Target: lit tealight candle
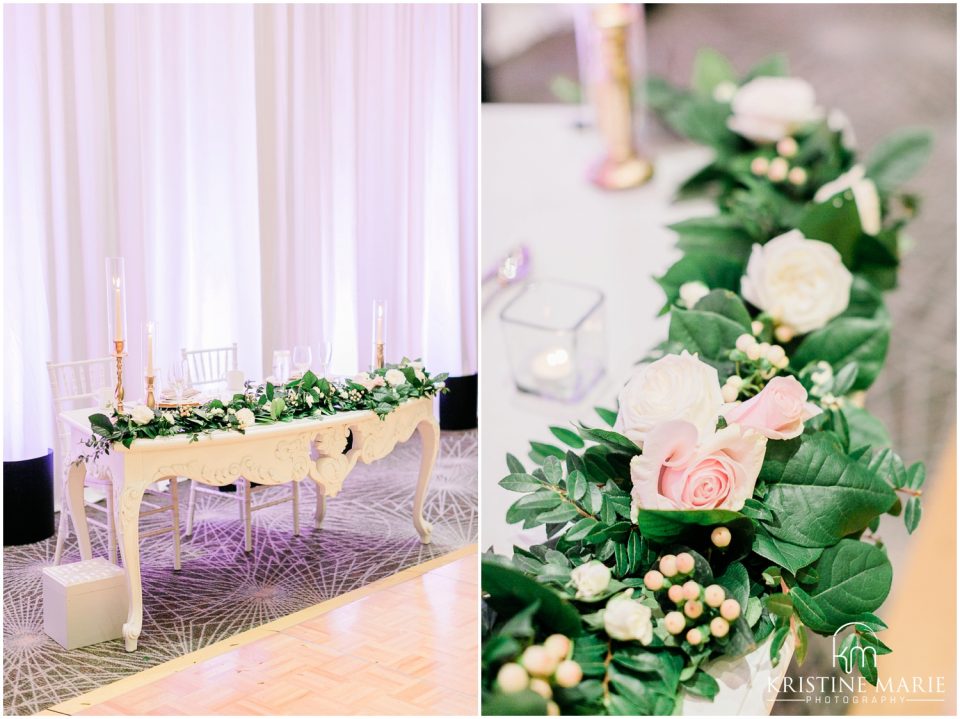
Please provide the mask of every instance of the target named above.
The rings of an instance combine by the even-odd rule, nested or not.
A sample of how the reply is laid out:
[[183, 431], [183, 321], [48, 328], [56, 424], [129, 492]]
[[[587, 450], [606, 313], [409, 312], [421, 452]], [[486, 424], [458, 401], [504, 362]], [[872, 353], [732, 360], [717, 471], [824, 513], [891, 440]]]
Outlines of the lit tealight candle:
[[550, 348], [536, 355], [533, 359], [531, 365], [532, 373], [537, 379], [551, 381], [559, 381], [569, 378], [573, 372], [573, 364], [569, 352], [563, 348]]

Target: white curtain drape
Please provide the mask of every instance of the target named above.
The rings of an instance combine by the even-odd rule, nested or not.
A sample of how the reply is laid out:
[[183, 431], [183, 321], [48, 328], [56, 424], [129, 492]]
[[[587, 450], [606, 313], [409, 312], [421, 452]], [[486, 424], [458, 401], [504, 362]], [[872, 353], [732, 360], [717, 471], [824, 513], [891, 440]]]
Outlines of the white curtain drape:
[[310, 6], [196, 5], [138, 6], [5, 6], [4, 11], [4, 266], [4, 458], [15, 459], [41, 454], [51, 445], [50, 405], [44, 362], [100, 357], [107, 354], [105, 256], [126, 259], [128, 334], [128, 396], [140, 396], [140, 323], [149, 318], [160, 322], [160, 365], [174, 361], [180, 349], [239, 343], [240, 364], [250, 378], [264, 375], [272, 350], [328, 340], [334, 343], [333, 371], [352, 372], [370, 363], [371, 309], [374, 299], [388, 300], [387, 359], [421, 355], [431, 368], [462, 375], [476, 370], [476, 276], [477, 12], [474, 6]]

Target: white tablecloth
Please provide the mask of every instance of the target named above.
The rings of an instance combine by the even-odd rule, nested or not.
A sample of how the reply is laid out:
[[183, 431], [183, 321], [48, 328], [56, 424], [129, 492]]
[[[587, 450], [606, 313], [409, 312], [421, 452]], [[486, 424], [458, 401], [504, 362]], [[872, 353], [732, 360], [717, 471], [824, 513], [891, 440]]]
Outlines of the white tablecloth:
[[673, 247], [675, 236], [665, 226], [690, 216], [708, 214], [713, 206], [705, 200], [675, 204], [670, 201], [679, 182], [708, 161], [709, 155], [700, 148], [682, 145], [649, 148], [657, 166], [654, 179], [643, 188], [617, 193], [599, 191], [586, 180], [586, 170], [602, 150], [597, 133], [573, 127], [574, 110], [564, 106], [485, 105], [482, 110], [482, 220], [481, 267], [485, 271], [516, 244], [525, 243], [531, 248], [533, 277], [576, 281], [602, 289], [607, 298], [608, 374], [578, 404], [565, 404], [518, 393], [514, 387], [499, 317], [500, 310], [517, 293], [517, 287], [501, 292], [485, 310], [482, 318], [481, 483], [482, 514], [481, 545], [484, 551], [492, 545], [498, 552], [509, 552], [513, 544], [527, 545], [542, 538], [542, 528], [521, 533], [519, 525], [506, 525], [505, 510], [521, 495], [501, 489], [497, 483], [506, 473], [505, 454], [511, 452], [527, 463], [528, 440], [552, 441], [549, 425], [567, 426], [577, 418], [598, 425], [593, 406], [613, 407], [617, 393], [635, 362], [667, 335], [667, 319], [655, 317], [665, 298], [651, 276], [662, 273], [679, 255]]

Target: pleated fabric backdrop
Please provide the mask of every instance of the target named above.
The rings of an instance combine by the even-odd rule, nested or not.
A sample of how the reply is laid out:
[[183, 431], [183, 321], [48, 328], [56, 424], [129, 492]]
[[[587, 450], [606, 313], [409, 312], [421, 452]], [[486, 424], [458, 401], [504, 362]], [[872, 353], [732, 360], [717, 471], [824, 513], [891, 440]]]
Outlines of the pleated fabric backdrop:
[[476, 324], [478, 21], [474, 6], [286, 6], [282, 5], [76, 6], [5, 6], [4, 11], [4, 205], [4, 459], [42, 455], [53, 439], [45, 363], [107, 355], [105, 256], [124, 256], [126, 263], [130, 380], [140, 396], [140, 324], [148, 318], [160, 322], [159, 364], [165, 367], [183, 347], [200, 348], [239, 342], [240, 367], [252, 378], [269, 373], [272, 350], [333, 341], [333, 372], [348, 373], [370, 365], [373, 300], [387, 299], [387, 359], [421, 355], [431, 368], [462, 375], [476, 371]]

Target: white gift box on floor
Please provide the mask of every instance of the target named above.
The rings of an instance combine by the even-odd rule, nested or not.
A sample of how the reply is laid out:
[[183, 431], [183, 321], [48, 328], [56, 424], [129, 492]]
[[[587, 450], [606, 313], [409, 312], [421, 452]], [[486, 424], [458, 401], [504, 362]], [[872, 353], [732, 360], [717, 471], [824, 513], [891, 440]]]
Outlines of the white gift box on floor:
[[95, 559], [43, 568], [44, 632], [68, 650], [115, 639], [122, 638], [122, 626], [127, 616], [127, 596], [124, 570], [103, 558]]

